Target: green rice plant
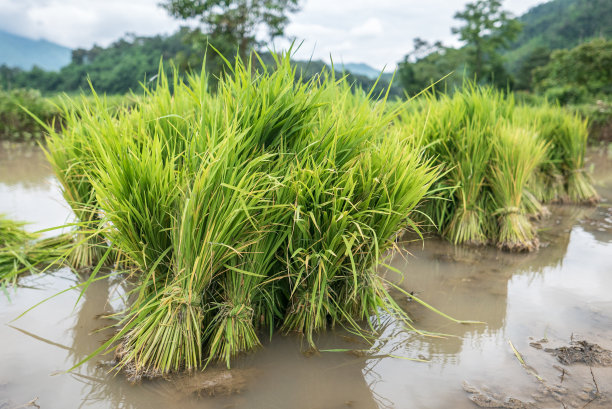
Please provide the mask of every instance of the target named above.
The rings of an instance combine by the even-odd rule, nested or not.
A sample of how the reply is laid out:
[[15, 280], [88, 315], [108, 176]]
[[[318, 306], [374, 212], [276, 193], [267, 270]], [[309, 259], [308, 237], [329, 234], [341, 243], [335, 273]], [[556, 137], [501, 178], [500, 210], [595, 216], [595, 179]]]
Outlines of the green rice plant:
[[[266, 206], [264, 195], [269, 193], [267, 185], [273, 182], [270, 177], [258, 170], [261, 161], [268, 160], [263, 155], [246, 162], [234, 160], [236, 152], [228, 137], [223, 153], [206, 161], [189, 191], [181, 200], [182, 209], [172, 235], [172, 275], [161, 289], [151, 296], [145, 305], [155, 305], [154, 310], [135, 325], [126, 335], [124, 359], [139, 368], [152, 366], [162, 371], [197, 368], [205, 358], [222, 358], [229, 364], [229, 358], [239, 352], [250, 350], [260, 343], [254, 329], [253, 307], [250, 299], [255, 293], [253, 278], [266, 278], [266, 264], [244, 265], [243, 259], [249, 259], [248, 254], [257, 251], [256, 245], [261, 237], [257, 214]], [[203, 356], [202, 339], [208, 340], [208, 356]], [[142, 308], [137, 301], [134, 308]], [[201, 328], [206, 317], [206, 324]]]
[[43, 267], [47, 268], [52, 265], [60, 265], [66, 255], [70, 250], [70, 241], [67, 235], [62, 235], [55, 237], [36, 240], [41, 236], [37, 233], [30, 233], [23, 229], [25, 223], [13, 221], [0, 214], [0, 286], [4, 287], [8, 284], [14, 284], [19, 276], [26, 273], [39, 273]]
[[428, 198], [420, 207], [424, 216], [421, 221], [431, 220], [440, 234], [456, 244], [467, 244], [478, 245], [490, 243], [508, 251], [535, 250], [538, 242], [530, 217], [540, 217], [547, 213], [541, 202], [553, 189], [553, 183], [539, 182], [544, 178], [555, 181], [556, 177], [550, 161], [546, 160], [551, 144], [539, 137], [541, 124], [529, 116], [530, 108], [516, 107], [513, 97], [491, 88], [479, 87], [469, 83], [451, 96], [429, 93], [418, 104], [418, 109], [405, 110], [395, 125], [403, 128], [406, 134], [412, 133], [415, 140], [442, 170], [442, 177], [434, 184], [435, 199]]
[[599, 197], [592, 185], [589, 175], [586, 173], [584, 159], [587, 145], [588, 127], [586, 120], [558, 106], [547, 104], [543, 104], [535, 107], [525, 106], [517, 108], [514, 117], [514, 121], [519, 124], [528, 124], [536, 129], [541, 139], [549, 145], [547, 157], [530, 183], [530, 188], [539, 200], [546, 202], [557, 201], [561, 202], [568, 201], [575, 203], [593, 204], [599, 201]]
[[[205, 72], [170, 80], [161, 72], [154, 86], [145, 90], [132, 107], [109, 113], [100, 99], [85, 102], [79, 112], [81, 121], [65, 132], [87, 142], [84, 173], [107, 240], [125, 256], [136, 285], [132, 304], [119, 319], [119, 332], [97, 352], [115, 344], [120, 365], [135, 374], [197, 369], [216, 359], [230, 365], [232, 357], [259, 347], [261, 330], [303, 333], [314, 347], [314, 333], [341, 324], [361, 333], [360, 320], [368, 320], [384, 311], [407, 323], [410, 319], [390, 297], [375, 270], [386, 251], [393, 250], [396, 233], [407, 227], [417, 228], [410, 216], [437, 176], [437, 169], [421, 156], [421, 147], [389, 125], [397, 112], [386, 110], [384, 99], [374, 103], [369, 93], [353, 91], [345, 80], [323, 75], [306, 82], [300, 80], [287, 55], [276, 58], [276, 68], [253, 69], [253, 63], [237, 61], [213, 93], [207, 88]], [[69, 156], [78, 161], [76, 149]]]
[[461, 243], [477, 245], [485, 244], [487, 240], [485, 232], [486, 212], [484, 199], [482, 194], [486, 180], [487, 167], [491, 154], [491, 146], [488, 142], [492, 135], [485, 130], [472, 125], [461, 130], [449, 141], [445, 143], [446, 148], [456, 161], [450, 171], [451, 182], [457, 186], [454, 197], [456, 204], [453, 216], [443, 233], [449, 236], [455, 244]]
[[3, 287], [7, 283], [14, 283], [19, 276], [23, 274], [30, 273], [30, 274], [43, 272], [54, 266], [61, 266], [66, 256], [70, 252], [72, 242], [71, 235], [65, 234], [53, 237], [46, 238], [20, 245], [13, 245], [0, 248], [0, 283]]
[[487, 230], [488, 215], [487, 204], [487, 179], [493, 146], [494, 130], [497, 118], [506, 116], [514, 102], [505, 99], [504, 95], [492, 89], [469, 86], [461, 92], [457, 92], [452, 96], [431, 93], [424, 96], [420, 110], [416, 112], [407, 112], [400, 117], [400, 124], [407, 133], [411, 131], [420, 145], [442, 170], [445, 177], [439, 179], [434, 188], [438, 194], [439, 200], [428, 200], [423, 206], [422, 210], [433, 222], [441, 234], [456, 244], [466, 244], [481, 245], [488, 241]]
[[91, 107], [87, 104], [87, 100], [83, 96], [81, 104], [65, 99], [60, 107], [63, 119], [61, 128], [58, 132], [53, 125], [46, 128], [48, 133], [44, 152], [62, 188], [62, 195], [71, 208], [77, 220], [74, 236], [75, 245], [70, 254], [68, 261], [74, 268], [79, 269], [93, 266], [100, 260], [106, 249], [106, 242], [100, 233], [101, 229], [99, 209], [91, 181], [91, 174], [95, 169], [92, 165], [91, 135], [97, 131], [93, 128], [97, 126], [99, 121], [94, 120], [95, 116], [102, 115], [106, 111], [99, 100], [95, 106]]
[[2, 214], [0, 214], [0, 248], [3, 247], [10, 246], [16, 243], [19, 244], [24, 243], [37, 238], [37, 235], [26, 231], [24, 227], [27, 223], [13, 221]]
[[518, 128], [509, 123], [500, 123], [494, 151], [494, 158], [491, 170], [490, 182], [493, 200], [496, 210], [491, 214], [497, 218], [498, 228], [497, 246], [502, 249], [510, 251], [532, 251], [538, 248], [539, 244], [535, 230], [525, 213], [524, 196], [528, 181], [534, 171], [541, 163], [547, 152], [547, 146], [537, 136], [533, 130], [524, 128]]
[[532, 192], [533, 188], [532, 182], [537, 175], [539, 170], [536, 169], [529, 178], [523, 191], [522, 196], [521, 205], [524, 212], [527, 215], [531, 218], [536, 220], [540, 220], [549, 216], [550, 216], [550, 211], [541, 201], [537, 199], [537, 195]]
[[399, 142], [392, 143], [388, 141], [378, 144], [364, 144], [360, 154], [339, 168], [333, 162], [311, 163], [295, 169], [292, 183], [295, 211], [292, 230], [285, 256], [291, 294], [282, 329], [304, 333], [309, 343], [314, 347], [313, 334], [331, 324], [349, 325], [353, 330], [360, 330], [353, 320], [364, 320], [381, 310], [401, 315], [401, 310], [394, 304], [374, 271], [385, 251], [393, 247], [393, 239], [399, 228], [414, 225], [407, 217], [433, 182], [433, 172], [423, 172], [421, 160], [412, 147]]

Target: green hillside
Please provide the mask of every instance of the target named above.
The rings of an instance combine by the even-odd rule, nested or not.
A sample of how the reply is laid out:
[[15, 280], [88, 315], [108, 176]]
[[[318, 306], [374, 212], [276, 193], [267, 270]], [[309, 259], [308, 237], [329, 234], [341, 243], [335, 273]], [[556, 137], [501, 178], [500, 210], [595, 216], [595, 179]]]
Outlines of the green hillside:
[[357, 75], [361, 75], [372, 79], [376, 79], [381, 75], [380, 71], [372, 67], [365, 63], [344, 63], [334, 68], [344, 71], [349, 71], [353, 74]]
[[0, 30], [0, 65], [5, 65], [11, 67], [17, 67], [27, 69], [37, 66], [45, 70], [58, 70], [69, 63], [71, 58], [71, 49], [45, 40], [34, 40], [9, 33]]
[[571, 48], [593, 37], [599, 37], [612, 38], [612, 0], [553, 0], [530, 9], [527, 13], [523, 14], [519, 19], [523, 25], [523, 29], [505, 56], [509, 70], [514, 73], [525, 59], [531, 55], [534, 51], [546, 49], [550, 50]]
[[[0, 88], [10, 89], [21, 88], [35, 88], [45, 93], [66, 92], [76, 92], [89, 89], [89, 79], [97, 91], [110, 94], [122, 94], [131, 90], [138, 91], [143, 80], [154, 77], [158, 72], [160, 60], [163, 60], [166, 70], [171, 70], [170, 65], [176, 66], [182, 73], [191, 69], [200, 70], [205, 50], [192, 47], [189, 41], [190, 30], [184, 28], [171, 35], [160, 35], [148, 37], [127, 36], [106, 47], [95, 46], [90, 49], [77, 49], [73, 51], [71, 61], [56, 72], [45, 70], [26, 70], [18, 68], [0, 68]], [[375, 87], [375, 94], [384, 93], [389, 85], [390, 76], [385, 74], [380, 80], [346, 71], [349, 82], [368, 90]], [[305, 81], [324, 70], [330, 70], [328, 65], [321, 61], [293, 61]], [[212, 81], [219, 73], [221, 60], [213, 52], [208, 55], [208, 68]], [[266, 65], [275, 66], [274, 61], [270, 53], [262, 52], [260, 56]], [[400, 87], [393, 87], [390, 91], [391, 96], [402, 96]], [[343, 75], [336, 67], [338, 77]]]

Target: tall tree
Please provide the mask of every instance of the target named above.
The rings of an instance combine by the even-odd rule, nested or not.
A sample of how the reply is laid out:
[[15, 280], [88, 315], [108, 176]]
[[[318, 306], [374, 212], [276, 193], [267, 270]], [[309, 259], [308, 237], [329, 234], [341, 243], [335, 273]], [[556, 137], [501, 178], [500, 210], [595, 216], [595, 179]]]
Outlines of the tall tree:
[[271, 39], [283, 35], [288, 21], [288, 14], [299, 10], [299, 0], [165, 0], [161, 4], [172, 16], [183, 19], [198, 19], [203, 26], [204, 33], [225, 46], [232, 46], [239, 49], [240, 54], [243, 58], [257, 43], [256, 35], [260, 29], [266, 28]]
[[469, 64], [472, 68], [477, 79], [481, 79], [488, 63], [492, 65], [491, 70], [499, 66], [499, 50], [508, 47], [521, 30], [521, 25], [509, 12], [502, 10], [502, 0], [478, 0], [473, 3], [467, 4], [465, 10], [456, 13], [454, 18], [463, 21], [464, 25], [452, 29], [453, 34], [458, 34], [461, 41], [465, 42], [469, 52], [470, 58]]

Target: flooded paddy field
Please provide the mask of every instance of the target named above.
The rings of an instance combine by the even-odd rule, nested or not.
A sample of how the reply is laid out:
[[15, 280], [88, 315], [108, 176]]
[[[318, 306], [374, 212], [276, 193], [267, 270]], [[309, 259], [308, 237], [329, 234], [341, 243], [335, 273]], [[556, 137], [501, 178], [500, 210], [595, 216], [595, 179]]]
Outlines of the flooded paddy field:
[[[80, 279], [66, 268], [47, 275], [21, 278], [19, 287], [0, 295], [0, 409], [9, 409], [37, 405], [42, 408], [462, 408], [489, 407], [524, 408], [612, 408], [612, 302], [612, 161], [607, 152], [589, 152], [599, 194], [605, 199], [597, 207], [551, 206], [551, 216], [539, 224], [540, 251], [530, 254], [507, 254], [493, 249], [456, 247], [434, 238], [405, 245], [409, 254], [395, 257], [390, 263], [405, 274], [400, 286], [457, 319], [478, 320], [485, 324], [457, 325], [404, 298], [399, 300], [421, 330], [449, 334], [445, 338], [425, 337], [409, 332], [395, 321], [383, 320], [372, 349], [341, 330], [318, 336], [319, 353], [308, 352], [306, 343], [297, 336], [273, 336], [260, 350], [236, 360], [232, 371], [210, 367], [194, 376], [129, 384], [123, 376], [108, 374], [111, 356], [96, 357], [70, 373], [65, 372], [101, 345], [111, 335], [107, 330], [97, 331], [111, 323], [99, 316], [121, 309], [125, 292], [122, 281], [110, 279], [94, 282], [79, 301], [79, 290], [70, 290], [14, 321], [20, 314], [43, 299], [79, 283]], [[70, 213], [41, 151], [36, 148], [0, 146], [0, 212], [14, 218], [31, 222], [30, 231], [60, 225], [70, 220]]]

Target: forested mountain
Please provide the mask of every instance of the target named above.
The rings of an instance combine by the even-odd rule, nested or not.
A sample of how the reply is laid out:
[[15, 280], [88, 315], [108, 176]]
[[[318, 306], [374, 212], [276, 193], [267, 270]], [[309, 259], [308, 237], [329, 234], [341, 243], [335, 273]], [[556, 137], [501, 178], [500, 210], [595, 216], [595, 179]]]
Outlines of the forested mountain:
[[24, 69], [29, 69], [36, 66], [46, 70], [57, 70], [66, 65], [70, 62], [71, 51], [69, 48], [44, 40], [34, 40], [24, 37], [12, 34], [4, 31], [0, 31], [0, 65], [5, 65], [11, 67], [18, 67]]
[[[185, 28], [171, 35], [147, 37], [127, 36], [104, 48], [96, 46], [90, 49], [73, 49], [70, 63], [57, 72], [47, 71], [37, 68], [29, 70], [0, 66], [0, 88], [10, 89], [19, 88], [35, 88], [47, 93], [60, 92], [75, 92], [89, 89], [88, 81], [91, 81], [96, 91], [111, 94], [119, 94], [131, 91], [139, 91], [141, 83], [155, 77], [161, 60], [168, 71], [174, 66], [182, 73], [192, 69], [200, 70], [205, 54], [203, 47], [195, 46], [191, 40], [193, 32]], [[376, 84], [377, 79], [346, 72], [348, 80], [369, 91], [376, 83], [375, 93], [384, 92], [389, 85], [389, 78], [387, 74]], [[323, 61], [295, 61], [298, 70], [305, 80], [324, 70], [330, 69]], [[212, 79], [219, 74], [220, 67], [223, 63], [213, 50], [209, 50], [207, 60], [211, 63], [208, 68]], [[261, 57], [269, 67], [275, 63], [269, 54], [263, 52]], [[399, 96], [403, 92], [396, 86], [391, 90], [391, 94]], [[336, 66], [337, 78], [343, 75]]]
[[509, 71], [514, 72], [519, 68], [523, 61], [536, 51], [540, 53], [544, 50], [569, 49], [594, 37], [612, 38], [612, 0], [554, 0], [534, 7], [518, 18], [524, 27], [505, 55]]
[[[88, 77], [99, 92], [122, 93], [139, 88], [139, 83], [156, 75], [161, 59], [167, 65], [173, 63], [182, 72], [201, 67], [209, 35], [199, 31], [184, 28], [172, 35], [147, 37], [127, 36], [104, 48], [96, 46], [90, 49], [71, 50], [45, 41], [35, 41], [0, 32], [0, 88], [37, 88], [44, 92], [69, 92], [88, 89]], [[519, 18], [523, 29], [507, 50], [497, 50], [503, 54], [498, 60], [485, 61], [486, 69], [482, 76], [494, 79], [497, 86], [528, 90], [534, 89], [533, 73], [536, 68], [547, 66], [554, 49], [568, 49], [595, 37], [612, 38], [612, 0], [553, 0], [531, 9]], [[465, 76], [473, 78], [468, 61], [470, 47], [455, 48], [447, 47], [438, 42], [430, 44], [420, 39], [414, 39], [420, 41], [400, 64], [390, 95], [403, 95], [404, 90], [413, 95], [452, 72], [438, 88], [451, 89], [462, 84]], [[349, 80], [365, 89], [371, 89], [380, 74], [377, 70], [363, 63], [335, 64], [335, 70], [349, 73]], [[329, 67], [321, 61], [295, 61], [306, 78]], [[224, 63], [209, 49], [209, 72], [213, 77], [219, 73]], [[391, 74], [383, 74], [377, 86], [377, 93], [389, 85]], [[34, 63], [39, 67], [30, 69]], [[62, 66], [60, 71], [52, 72]]]
[[19, 69], [12, 69], [6, 66], [0, 67], [0, 86], [8, 89], [24, 87], [35, 88], [45, 92], [69, 92], [89, 89], [88, 78], [92, 82], [95, 88], [101, 92], [112, 93], [124, 93], [131, 89], [138, 91], [139, 83], [157, 74], [161, 59], [167, 62], [189, 51], [189, 47], [181, 40], [184, 32], [180, 31], [170, 36], [161, 36], [147, 37], [127, 36], [117, 41], [106, 48], [95, 46], [90, 49], [77, 49], [72, 51], [70, 63], [57, 72], [45, 71], [37, 68], [27, 71]]
[[[521, 24], [510, 39], [484, 49], [483, 44], [491, 44], [494, 37], [484, 22], [484, 17], [493, 19], [487, 23], [500, 30], [505, 26], [517, 24], [512, 18], [502, 23], [501, 14], [496, 17], [489, 7], [495, 4], [503, 9], [503, 3], [488, 0], [466, 4], [466, 10], [478, 11], [472, 15], [462, 10], [455, 15], [457, 22], [452, 29], [460, 38], [464, 45], [458, 48], [444, 46], [440, 41], [433, 43], [415, 37], [413, 50], [408, 50], [404, 60], [398, 63], [398, 78], [402, 86], [410, 95], [414, 95], [433, 82], [446, 78], [437, 88], [451, 90], [462, 85], [466, 78], [473, 80], [477, 78], [478, 83], [517, 90], [534, 91], [536, 87], [542, 88], [543, 72], [553, 73], [556, 69], [540, 70], [540, 77], [534, 78], [534, 71], [546, 66], [554, 60], [559, 64], [560, 58], [554, 54], [556, 50], [569, 50], [597, 39], [612, 39], [612, 0], [553, 0], [534, 7], [517, 19]], [[609, 44], [604, 41], [601, 45], [588, 46], [579, 53], [583, 56], [590, 55], [588, 49], [606, 50]], [[560, 92], [564, 94], [572, 87], [563, 81]], [[464, 33], [476, 33], [478, 38], [467, 38]], [[607, 89], [599, 86], [586, 88]], [[543, 88], [551, 89], [550, 83]], [[475, 10], [484, 6], [484, 10]], [[589, 71], [598, 69], [591, 67]], [[508, 38], [501, 35], [501, 39]]]

